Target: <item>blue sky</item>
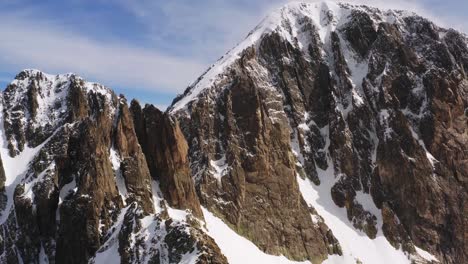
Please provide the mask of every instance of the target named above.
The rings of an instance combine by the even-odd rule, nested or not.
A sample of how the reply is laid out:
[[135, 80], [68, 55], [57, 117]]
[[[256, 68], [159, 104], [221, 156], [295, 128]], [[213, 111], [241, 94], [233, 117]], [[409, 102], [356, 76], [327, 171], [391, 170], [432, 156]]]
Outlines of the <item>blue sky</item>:
[[[0, 34], [3, 38], [0, 42], [0, 85], [3, 89], [21, 69], [28, 68], [36, 68], [52, 74], [74, 72], [88, 80], [102, 83], [131, 98], [136, 98], [145, 103], [152, 103], [162, 107], [169, 105], [176, 94], [180, 93], [212, 63], [243, 38], [269, 11], [284, 4], [287, 0], [132, 0], [69, 0], [65, 1], [51, 0], [0, 0]], [[442, 26], [451, 27], [468, 33], [468, 0], [417, 0], [395, 1], [347, 0], [388, 8], [410, 9], [434, 20]]]

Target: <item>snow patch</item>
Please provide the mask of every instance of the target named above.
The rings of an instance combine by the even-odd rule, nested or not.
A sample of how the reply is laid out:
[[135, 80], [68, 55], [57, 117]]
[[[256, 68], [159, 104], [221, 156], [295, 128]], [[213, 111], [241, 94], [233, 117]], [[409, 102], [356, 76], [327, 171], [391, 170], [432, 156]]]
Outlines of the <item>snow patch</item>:
[[364, 100], [365, 96], [362, 86], [363, 80], [367, 76], [368, 70], [368, 59], [360, 60], [358, 56], [340, 36], [341, 45], [341, 49], [347, 65], [349, 70], [349, 79], [353, 87], [352, 90], [352, 97], [355, 104], [357, 106], [364, 104]]
[[161, 203], [165, 202], [164, 201], [163, 195], [160, 189], [159, 183], [154, 180], [151, 181], [152, 192], [152, 196], [154, 209], [156, 214], [157, 214], [163, 211], [163, 208], [161, 207]]
[[291, 149], [293, 153], [298, 159], [299, 161], [297, 165], [299, 165], [301, 168], [303, 163], [304, 164], [305, 161], [301, 151], [298, 139], [298, 132], [294, 130], [293, 133], [294, 136], [293, 137], [291, 140]]
[[379, 116], [379, 121], [381, 125], [385, 128], [384, 131], [384, 139], [386, 140], [391, 138], [394, 131], [393, 130], [390, 126], [390, 114], [388, 110], [386, 109], [384, 109], [380, 111]]
[[183, 222], [187, 221], [187, 217], [189, 214], [187, 211], [178, 209], [175, 209], [171, 207], [167, 206], [167, 210], [170, 217], [174, 220], [178, 221]]
[[41, 242], [41, 246], [39, 254], [39, 264], [49, 264], [49, 259], [46, 253], [45, 252], [44, 248], [42, 243]]
[[193, 264], [197, 263], [198, 258], [200, 254], [199, 250], [197, 249], [196, 249], [191, 252], [186, 253], [184, 254], [179, 262], [179, 264]]
[[437, 258], [435, 256], [428, 252], [420, 248], [415, 246], [415, 249], [418, 255], [428, 261], [430, 261], [439, 262]]
[[116, 150], [112, 147], [110, 150], [110, 155], [109, 155], [112, 166], [115, 174], [116, 184], [120, 195], [125, 206], [126, 202], [126, 199], [128, 195], [128, 192], [126, 187], [125, 180], [122, 175], [121, 168], [121, 160], [119, 155]]
[[355, 200], [361, 205], [362, 205], [363, 209], [369, 212], [375, 216], [376, 216], [377, 220], [377, 227], [378, 231], [382, 236], [381, 228], [383, 224], [383, 220], [381, 210], [377, 208], [373, 200], [371, 195], [362, 191], [356, 191], [356, 195]]
[[114, 232], [112, 234], [98, 251], [93, 259], [94, 263], [120, 263], [121, 259], [118, 251], [119, 245], [119, 240], [118, 236], [122, 226], [125, 215], [129, 208], [129, 206], [123, 208], [120, 213], [115, 223], [109, 230]]
[[[264, 19], [260, 23], [254, 30], [252, 30], [244, 40], [228, 52], [214, 64], [193, 84], [189, 88], [186, 94], [181, 98], [170, 108], [170, 112], [174, 113], [184, 108], [200, 94], [204, 90], [210, 87], [220, 79], [227, 68], [233, 64], [240, 56], [243, 51], [250, 47], [257, 47], [262, 37], [271, 33], [276, 32], [284, 39], [296, 46], [296, 38], [301, 30], [294, 26], [297, 24], [296, 20], [300, 17], [306, 16], [312, 19], [319, 30], [320, 37], [324, 39], [335, 26], [335, 24], [324, 21], [327, 13], [338, 14], [340, 9], [336, 3], [331, 2], [328, 2], [318, 5], [299, 3], [291, 3], [282, 8], [275, 11], [270, 14]], [[298, 45], [306, 47], [308, 45], [301, 43]], [[309, 38], [305, 39], [301, 40], [307, 42]], [[322, 26], [326, 24], [326, 29]]]
[[[325, 224], [330, 228], [340, 244], [343, 252], [342, 256], [336, 255], [332, 255], [322, 263], [331, 264], [355, 264], [357, 260], [365, 264], [372, 264], [376, 263], [387, 264], [408, 264], [412, 263], [402, 250], [398, 250], [393, 247], [381, 233], [380, 228], [376, 238], [372, 240], [363, 232], [354, 228], [347, 218], [346, 209], [337, 207], [331, 198], [330, 190], [335, 181], [334, 171], [330, 167], [325, 171], [317, 169], [321, 183], [321, 186], [316, 186], [308, 179], [303, 179], [297, 175], [300, 190], [307, 203], [315, 208], [320, 216], [324, 219]], [[363, 207], [366, 209], [373, 209], [369, 203], [364, 203]], [[367, 198], [360, 197], [360, 202], [364, 202]]]
[[228, 226], [220, 219], [215, 216], [205, 208], [202, 208], [206, 223], [208, 233], [215, 241], [223, 253], [231, 264], [257, 264], [261, 263], [278, 264], [311, 263], [309, 262], [296, 262], [289, 260], [283, 256], [277, 256], [269, 255], [261, 251], [257, 246], [247, 239], [239, 235]]
[[43, 181], [47, 173], [55, 169], [55, 164], [53, 161], [50, 165], [35, 178], [30, 179], [29, 181], [25, 183], [24, 188], [24, 192], [23, 196], [30, 199], [32, 201], [34, 201], [34, 194], [33, 187], [38, 183]]
[[430, 163], [433, 169], [434, 171], [435, 169], [435, 163], [439, 161], [427, 150], [423, 140], [419, 138], [418, 134], [415, 132], [411, 126], [409, 126], [409, 128], [414, 139], [418, 142], [425, 152], [426, 156], [426, 157]]
[[220, 159], [216, 160], [210, 160], [210, 165], [213, 170], [211, 170], [213, 176], [220, 182], [221, 182], [221, 178], [226, 175], [227, 175], [229, 167], [227, 163], [226, 157], [225, 153]]
[[[323, 1], [316, 3], [308, 3], [292, 2], [278, 9], [271, 13], [264, 19], [248, 34], [246, 38], [229, 51], [216, 62], [191, 85], [189, 86], [184, 95], [169, 108], [169, 113], [175, 113], [182, 109], [186, 109], [188, 104], [193, 101], [197, 100], [197, 96], [203, 91], [211, 87], [215, 87], [222, 79], [228, 68], [232, 66], [240, 57], [243, 51], [251, 47], [257, 49], [263, 37], [272, 33], [278, 34], [281, 38], [302, 51], [305, 58], [309, 58], [308, 49], [309, 44], [312, 43], [312, 36], [303, 25], [306, 19], [311, 21], [324, 47], [329, 46], [331, 33], [350, 21], [351, 10], [353, 9], [368, 13], [370, 12], [367, 8], [359, 5], [342, 4], [331, 1]], [[344, 47], [344, 55], [350, 70], [350, 79], [354, 86], [353, 97], [357, 106], [363, 103], [364, 94], [362, 91], [362, 80], [367, 74], [368, 70], [366, 61], [359, 61], [354, 54], [348, 47]], [[386, 12], [372, 12], [371, 17], [376, 25], [380, 22], [400, 23], [399, 20], [405, 16], [414, 15], [413, 13], [403, 12], [395, 12], [389, 10]], [[286, 58], [284, 63], [289, 63]]]
[[[355, 264], [358, 260], [365, 264], [372, 264], [376, 263], [389, 264], [408, 264], [411, 262], [408, 256], [401, 250], [395, 249], [388, 241], [383, 234], [381, 227], [383, 222], [381, 212], [375, 205], [370, 195], [362, 192], [356, 192], [356, 201], [362, 205], [365, 210], [373, 214], [377, 217], [377, 224], [378, 232], [375, 239], [370, 239], [364, 232], [353, 227], [352, 223], [347, 219], [347, 213], [345, 208], [339, 208], [332, 199], [330, 191], [333, 186], [339, 178], [335, 176], [335, 172], [328, 153], [328, 167], [325, 171], [317, 167], [317, 173], [320, 180], [320, 185], [316, 186], [307, 177], [303, 179], [298, 175], [296, 176], [299, 186], [300, 191], [304, 199], [308, 204], [316, 209], [318, 215], [322, 217], [325, 223], [331, 230], [341, 246], [343, 252], [343, 256], [335, 255], [331, 255], [322, 263], [333, 264]], [[320, 129], [321, 135], [326, 141], [326, 147], [322, 150], [327, 151], [330, 144], [329, 133], [329, 127], [326, 126]], [[293, 130], [291, 148], [298, 149], [294, 144], [296, 136], [296, 130]], [[303, 159], [298, 154], [298, 150], [292, 151], [300, 162]], [[311, 216], [314, 223], [319, 219], [317, 217]]]
[[32, 148], [26, 145], [23, 151], [16, 156], [12, 158], [9, 154], [8, 146], [8, 142], [4, 133], [4, 125], [3, 104], [1, 104], [0, 107], [0, 154], [2, 161], [6, 178], [5, 183], [5, 189], [7, 197], [7, 202], [5, 208], [1, 213], [0, 224], [2, 224], [6, 221], [11, 210], [13, 205], [13, 197], [14, 191], [16, 187], [23, 179], [29, 167], [29, 164], [34, 158], [40, 150], [47, 142], [47, 141], [36, 147]]
[[73, 178], [73, 180], [62, 187], [59, 194], [59, 203], [60, 205], [71, 192], [76, 193], [77, 191], [77, 186], [75, 178]]

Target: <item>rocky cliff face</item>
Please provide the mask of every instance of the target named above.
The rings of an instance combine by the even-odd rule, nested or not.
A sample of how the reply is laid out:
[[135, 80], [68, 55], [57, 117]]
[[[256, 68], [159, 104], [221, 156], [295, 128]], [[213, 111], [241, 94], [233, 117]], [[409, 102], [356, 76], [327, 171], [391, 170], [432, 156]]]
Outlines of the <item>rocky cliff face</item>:
[[160, 182], [160, 187], [169, 204], [176, 208], [189, 209], [197, 217], [203, 218], [198, 198], [196, 194], [192, 178], [189, 169], [188, 154], [188, 145], [178, 125], [169, 115], [165, 114], [151, 105], [147, 105], [142, 109], [137, 101], [132, 101], [131, 105], [131, 109], [135, 126], [137, 129], [137, 135], [146, 157], [149, 162], [151, 174]]
[[[185, 183], [180, 189], [194, 193], [193, 184], [186, 183], [190, 176], [184, 173], [184, 163], [180, 160], [173, 163], [147, 159], [138, 141], [131, 112], [124, 97], [115, 95], [112, 91], [98, 84], [86, 82], [75, 75], [49, 75], [33, 70], [27, 70], [20, 73], [4, 92], [2, 104], [5, 146], [1, 154], [6, 168], [1, 167], [0, 176], [5, 203], [2, 210], [0, 257], [2, 263], [127, 263], [177, 263], [184, 257], [198, 263], [227, 263], [214, 241], [203, 232], [201, 209], [196, 196], [182, 194], [179, 200], [170, 195], [174, 191], [160, 192], [159, 186], [166, 187], [167, 183]], [[177, 155], [186, 159], [187, 144], [175, 125], [172, 130], [157, 126], [154, 131], [162, 131], [177, 146], [183, 146]], [[164, 174], [164, 180], [152, 171], [153, 167], [176, 173]], [[160, 115], [147, 114], [147, 118], [159, 119]], [[191, 213], [184, 209], [192, 209]]]
[[[344, 210], [345, 222], [358, 233], [362, 232], [371, 241], [377, 241], [384, 235], [387, 250], [402, 250], [414, 261], [425, 261], [421, 248], [430, 252], [442, 263], [462, 263], [467, 261], [466, 229], [468, 160], [466, 150], [468, 144], [467, 129], [468, 81], [465, 71], [468, 61], [467, 37], [453, 30], [446, 30], [417, 15], [402, 11], [383, 11], [369, 7], [327, 3], [302, 4], [296, 3], [287, 6], [269, 16], [237, 47], [228, 53], [175, 100], [169, 111], [179, 119], [190, 146], [191, 168], [202, 204], [229, 223], [231, 227], [269, 254], [282, 254], [294, 260], [310, 260], [317, 263], [333, 254], [350, 254], [364, 263], [372, 263], [370, 256], [358, 251], [329, 214]], [[326, 221], [314, 225], [322, 216]]]

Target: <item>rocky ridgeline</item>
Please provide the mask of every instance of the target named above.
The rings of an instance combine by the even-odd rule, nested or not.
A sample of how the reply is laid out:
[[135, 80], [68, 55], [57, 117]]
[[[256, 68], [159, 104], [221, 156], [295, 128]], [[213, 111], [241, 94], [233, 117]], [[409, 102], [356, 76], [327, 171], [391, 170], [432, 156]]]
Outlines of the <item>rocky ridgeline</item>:
[[468, 38], [456, 31], [444, 29], [417, 15], [402, 11], [384, 11], [368, 7], [328, 3], [293, 3], [273, 12], [236, 47], [225, 55], [180, 96], [165, 113], [150, 105], [141, 106], [137, 101], [128, 102], [102, 85], [88, 82], [73, 74], [52, 76], [35, 70], [22, 71], [2, 94], [2, 110], [0, 180], [0, 263], [229, 263], [214, 240], [207, 234], [202, 207], [206, 208], [264, 252], [293, 260], [320, 263], [327, 258], [342, 257], [344, 263], [370, 263], [364, 254], [349, 246], [357, 241], [344, 236], [330, 216], [343, 210], [344, 218], [339, 220], [358, 237], [388, 245], [394, 252], [405, 252], [408, 263], [430, 263], [431, 259], [421, 249], [428, 251], [442, 263], [465, 263], [468, 259], [467, 231], [468, 133], [467, 129], [468, 89]]

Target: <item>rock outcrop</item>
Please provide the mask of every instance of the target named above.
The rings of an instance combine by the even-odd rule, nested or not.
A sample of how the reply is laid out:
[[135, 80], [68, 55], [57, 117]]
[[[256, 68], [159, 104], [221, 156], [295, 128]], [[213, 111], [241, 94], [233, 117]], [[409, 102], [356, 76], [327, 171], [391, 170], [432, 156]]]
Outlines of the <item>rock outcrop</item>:
[[6, 198], [5, 187], [6, 177], [5, 170], [3, 164], [3, 162], [1, 156], [0, 157], [0, 210], [2, 210], [5, 208], [7, 200], [6, 202]]
[[[297, 260], [311, 259], [316, 264], [327, 258], [328, 254], [338, 253], [328, 249], [336, 242], [327, 236], [328, 230], [323, 231], [315, 228], [307, 206], [302, 197], [296, 180], [295, 159], [291, 151], [288, 120], [286, 116], [271, 114], [275, 110], [281, 111], [281, 103], [274, 104], [276, 94], [262, 88], [245, 74], [247, 64], [255, 56], [254, 49], [247, 49], [237, 63], [232, 66], [224, 81], [230, 85], [230, 89], [204, 95], [192, 106], [190, 120], [181, 118], [191, 146], [192, 168], [196, 179], [198, 192], [203, 204], [222, 217], [241, 234], [253, 241], [264, 251], [271, 254], [281, 254]], [[210, 104], [210, 95], [220, 96], [217, 104]]]
[[137, 101], [132, 101], [131, 105], [131, 109], [137, 132], [138, 139], [148, 162], [149, 167], [151, 174], [155, 180], [159, 181], [161, 190], [166, 200], [172, 207], [182, 209], [188, 209], [192, 211], [195, 216], [203, 218], [203, 216], [198, 198], [196, 194], [189, 168], [188, 155], [188, 145], [176, 121], [153, 106], [148, 104], [142, 109]]

